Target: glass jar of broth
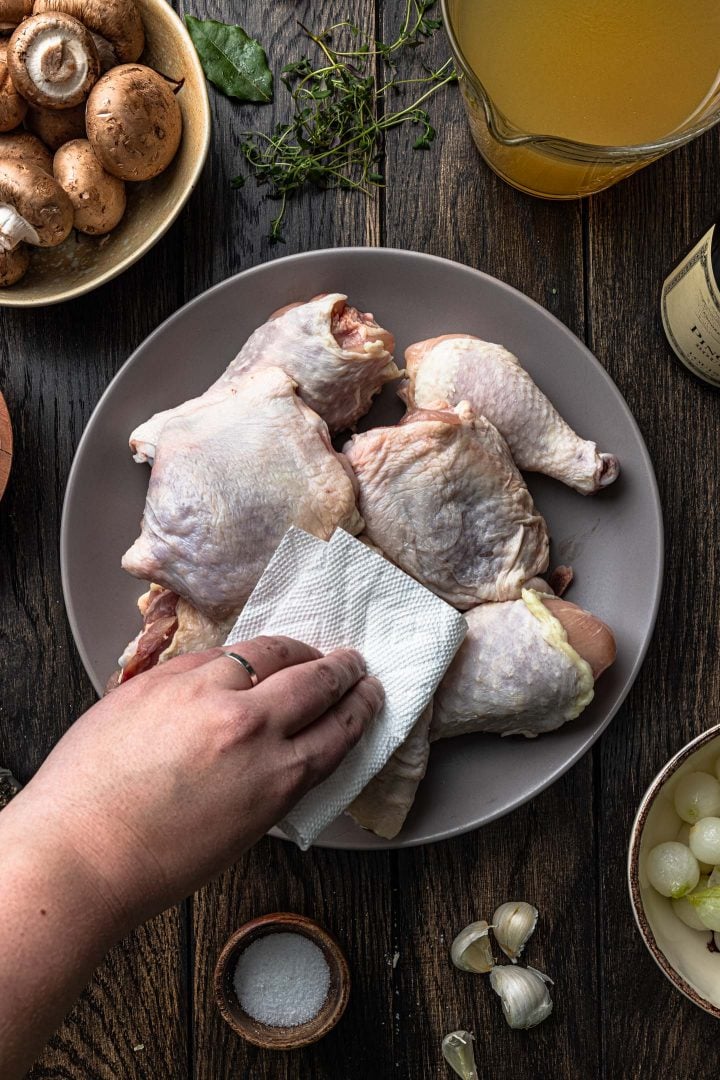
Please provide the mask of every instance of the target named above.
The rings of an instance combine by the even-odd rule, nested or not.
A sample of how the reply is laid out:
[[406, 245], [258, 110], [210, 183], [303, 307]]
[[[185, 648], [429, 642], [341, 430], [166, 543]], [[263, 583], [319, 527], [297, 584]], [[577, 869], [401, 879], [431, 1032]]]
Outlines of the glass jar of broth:
[[568, 199], [600, 191], [704, 131], [720, 120], [720, 2], [714, 0], [548, 0], [442, 0], [445, 24], [461, 78], [461, 87], [474, 139], [487, 163], [503, 178], [523, 191], [544, 197]]

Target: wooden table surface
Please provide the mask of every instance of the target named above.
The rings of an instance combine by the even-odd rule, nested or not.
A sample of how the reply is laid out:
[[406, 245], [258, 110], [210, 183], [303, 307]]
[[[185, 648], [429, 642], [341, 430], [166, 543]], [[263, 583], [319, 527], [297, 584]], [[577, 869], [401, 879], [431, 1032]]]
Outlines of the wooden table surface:
[[[291, 207], [284, 245], [270, 246], [266, 234], [271, 207], [251, 183], [237, 193], [228, 184], [239, 167], [238, 134], [244, 127], [270, 124], [272, 110], [237, 105], [211, 91], [215, 127], [211, 155], [198, 189], [168, 236], [121, 278], [83, 299], [42, 311], [2, 311], [0, 386], [8, 401], [15, 432], [14, 467], [0, 511], [2, 639], [0, 654], [0, 761], [26, 782], [65, 729], [94, 700], [64, 616], [57, 548], [63, 492], [75, 447], [102, 389], [131, 351], [176, 308], [228, 275], [269, 259], [307, 249], [353, 244], [412, 248], [448, 257], [495, 275], [539, 301], [588, 343], [620, 387], [643, 432], [656, 468], [665, 516], [667, 547], [666, 585], [653, 645], [628, 701], [592, 752], [545, 793], [504, 819], [463, 838], [419, 849], [368, 854], [319, 851], [303, 854], [286, 843], [265, 839], [217, 883], [142, 928], [111, 953], [31, 1076], [69, 1080], [224, 1080], [231, 1077], [276, 1080], [414, 1080], [450, 1076], [439, 1055], [442, 1035], [461, 1026], [476, 1032], [480, 1075], [488, 1080], [705, 1076], [718, 1040], [718, 1025], [674, 991], [654, 964], [634, 928], [625, 881], [626, 840], [639, 797], [660, 766], [688, 739], [720, 719], [718, 616], [720, 521], [719, 397], [675, 364], [659, 326], [659, 289], [665, 274], [720, 209], [720, 128], [590, 201], [554, 203], [531, 199], [503, 184], [481, 162], [470, 140], [457, 91], [454, 87], [431, 106], [440, 135], [429, 153], [412, 152], [407, 133], [388, 140], [385, 195], [370, 202], [352, 194], [310, 195]], [[232, 929], [251, 916], [280, 908], [309, 914], [332, 928], [346, 946], [354, 977], [352, 1001], [340, 1028], [318, 1046], [285, 1056], [248, 1049], [224, 1024], [212, 1001], [211, 978], [217, 952]], [[508, 897], [533, 899], [542, 914], [534, 960], [555, 979], [553, 1017], [529, 1034], [509, 1031], [492, 992], [448, 965], [448, 945], [455, 931]], [[295, 17], [316, 28], [354, 13], [368, 30], [396, 27], [401, 0], [279, 0], [266, 4], [233, 3], [231, 15], [266, 44], [276, 70], [300, 52]], [[194, 14], [228, 19], [228, 4], [194, 0]], [[443, 57], [447, 45], [439, 34], [431, 51]]]

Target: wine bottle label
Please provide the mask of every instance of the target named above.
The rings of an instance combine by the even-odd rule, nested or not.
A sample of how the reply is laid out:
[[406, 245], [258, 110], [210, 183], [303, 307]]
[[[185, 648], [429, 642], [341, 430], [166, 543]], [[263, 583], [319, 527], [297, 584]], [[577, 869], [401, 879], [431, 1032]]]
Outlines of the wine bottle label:
[[669, 343], [678, 357], [695, 375], [720, 388], [720, 288], [713, 272], [711, 254], [712, 243], [715, 226], [713, 226], [665, 281], [662, 289], [661, 310], [663, 324]]

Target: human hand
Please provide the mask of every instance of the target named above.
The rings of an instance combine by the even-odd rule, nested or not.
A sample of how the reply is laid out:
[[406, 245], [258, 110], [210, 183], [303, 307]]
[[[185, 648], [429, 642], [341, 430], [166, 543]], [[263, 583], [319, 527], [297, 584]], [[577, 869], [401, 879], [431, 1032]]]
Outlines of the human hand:
[[[288, 812], [304, 793], [332, 773], [382, 706], [384, 695], [379, 681], [366, 675], [363, 657], [351, 650], [339, 650], [322, 657], [317, 650], [287, 638], [266, 637], [203, 653], [181, 656], [127, 682], [96, 704], [69, 729], [17, 802], [16, 810], [37, 819], [37, 828], [57, 830], [58, 843], [69, 845], [88, 871], [121, 932], [184, 897], [226, 867]], [[250, 676], [223, 652], [240, 652], [257, 672], [259, 684], [251, 689]]]

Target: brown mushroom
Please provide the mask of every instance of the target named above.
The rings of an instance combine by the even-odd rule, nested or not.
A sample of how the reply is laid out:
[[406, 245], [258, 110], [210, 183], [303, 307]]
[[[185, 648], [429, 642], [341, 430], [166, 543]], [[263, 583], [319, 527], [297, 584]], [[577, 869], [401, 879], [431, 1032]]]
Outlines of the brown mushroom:
[[85, 118], [85, 103], [70, 109], [56, 110], [37, 108], [30, 105], [25, 121], [25, 126], [46, 144], [53, 153], [65, 143], [74, 139], [86, 137]]
[[27, 247], [22, 243], [9, 251], [0, 250], [0, 287], [8, 287], [18, 282], [26, 274], [30, 261], [30, 256]]
[[50, 175], [53, 173], [53, 156], [41, 140], [31, 133], [22, 131], [5, 134], [0, 134], [0, 160], [18, 161], [37, 166]]
[[20, 243], [25, 242], [41, 247], [55, 247], [66, 239], [73, 227], [73, 208], [69, 197], [55, 179], [36, 166], [6, 160], [0, 162], [0, 250], [11, 251]]
[[96, 157], [89, 142], [85, 140], [76, 140], [61, 147], [56, 153], [53, 164], [54, 177], [70, 197], [74, 210], [74, 227], [87, 235], [104, 235], [114, 229], [123, 216], [126, 206], [125, 183], [106, 172]]
[[0, 0], [0, 32], [14, 29], [23, 19], [31, 14], [33, 5], [33, 0]]
[[95, 153], [105, 169], [113, 175], [128, 181], [144, 181], [159, 175], [170, 163], [176, 154], [182, 134], [182, 114], [176, 98], [167, 81], [155, 71], [142, 65], [122, 65], [113, 69], [101, 78], [91, 92], [86, 109], [87, 134]]
[[145, 40], [142, 18], [134, 0], [35, 0], [33, 10], [35, 14], [52, 11], [62, 11], [76, 18], [95, 34], [105, 39], [110, 45], [116, 57], [116, 63], [127, 63], [137, 61], [143, 52]]
[[7, 46], [3, 42], [0, 46], [0, 132], [11, 131], [23, 122], [27, 109], [27, 102], [17, 91], [12, 81], [7, 64]]
[[84, 101], [100, 73], [100, 63], [97, 50], [90, 33], [79, 21], [64, 13], [47, 13], [32, 16], [21, 23], [11, 36], [7, 51], [7, 63], [13, 83], [21, 95], [36, 106], [57, 109], [71, 108]]

